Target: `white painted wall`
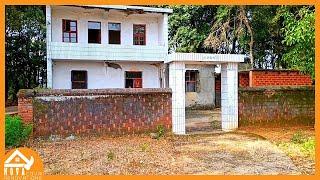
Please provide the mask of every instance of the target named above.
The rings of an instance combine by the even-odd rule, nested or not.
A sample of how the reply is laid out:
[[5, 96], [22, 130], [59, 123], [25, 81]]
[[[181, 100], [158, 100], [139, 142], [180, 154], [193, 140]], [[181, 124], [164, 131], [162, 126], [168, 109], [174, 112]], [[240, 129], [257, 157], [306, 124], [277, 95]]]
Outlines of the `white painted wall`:
[[71, 89], [71, 70], [86, 70], [88, 77], [88, 88], [91, 89], [114, 88], [125, 88], [125, 71], [142, 71], [143, 84], [143, 88], [160, 88], [159, 72], [159, 68], [154, 65], [150, 63], [140, 63], [122, 62], [118, 63], [122, 68], [122, 70], [104, 66], [104, 62], [99, 62], [77, 61], [54, 61], [52, 67], [53, 65], [53, 89]]
[[101, 40], [102, 44], [108, 44], [108, 22], [112, 22], [121, 23], [121, 45], [133, 45], [133, 24], [146, 24], [146, 46], [152, 46], [159, 45], [164, 46], [165, 39], [164, 32], [163, 28], [168, 28], [164, 26], [164, 19], [168, 20], [164, 15], [160, 13], [132, 14], [128, 15], [120, 11], [112, 10], [107, 11], [99, 9], [86, 9], [78, 7], [52, 6], [52, 42], [62, 42], [62, 19], [66, 19], [77, 20], [78, 28], [78, 43], [88, 43], [88, 21], [97, 21], [101, 22]]
[[193, 64], [186, 64], [186, 70], [198, 70], [199, 72], [199, 89], [197, 89], [197, 92], [186, 92], [186, 107], [191, 107], [198, 108], [196, 107], [203, 108], [207, 108], [214, 107], [215, 103], [215, 84], [214, 71], [215, 65], [197, 64], [199, 65]]

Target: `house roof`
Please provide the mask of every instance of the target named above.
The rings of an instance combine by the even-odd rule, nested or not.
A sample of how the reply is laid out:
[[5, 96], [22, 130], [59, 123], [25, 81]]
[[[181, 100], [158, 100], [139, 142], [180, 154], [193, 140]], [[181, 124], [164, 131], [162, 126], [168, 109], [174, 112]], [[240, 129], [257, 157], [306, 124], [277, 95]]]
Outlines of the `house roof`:
[[166, 8], [157, 8], [151, 7], [137, 6], [133, 6], [115, 5], [80, 5], [82, 6], [78, 5], [77, 6], [81, 7], [94, 8], [107, 9], [107, 10], [111, 9], [133, 11], [141, 11], [145, 12], [160, 13], [172, 13], [173, 11], [172, 9]]

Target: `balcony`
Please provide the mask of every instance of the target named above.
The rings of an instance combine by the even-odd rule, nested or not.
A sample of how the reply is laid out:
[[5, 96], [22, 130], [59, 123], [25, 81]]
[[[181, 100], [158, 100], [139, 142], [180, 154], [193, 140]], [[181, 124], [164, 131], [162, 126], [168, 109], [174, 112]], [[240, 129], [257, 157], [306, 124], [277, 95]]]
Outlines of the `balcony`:
[[50, 42], [49, 42], [48, 47], [48, 56], [53, 59], [58, 60], [56, 59], [71, 60], [106, 60], [111, 61], [115, 60], [120, 61], [165, 61], [167, 57], [167, 48], [164, 46], [145, 46], [123, 45], [96, 44], [76, 43]]

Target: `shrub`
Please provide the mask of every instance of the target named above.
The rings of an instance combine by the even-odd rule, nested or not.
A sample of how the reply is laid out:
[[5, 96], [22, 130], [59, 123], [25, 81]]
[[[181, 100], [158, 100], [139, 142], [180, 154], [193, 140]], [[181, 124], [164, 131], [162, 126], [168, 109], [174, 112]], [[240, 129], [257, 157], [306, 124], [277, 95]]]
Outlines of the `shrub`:
[[21, 146], [29, 137], [32, 131], [32, 125], [28, 125], [24, 124], [20, 116], [9, 116], [9, 115], [5, 117], [5, 143], [6, 147], [14, 147]]
[[140, 147], [142, 152], [146, 152], [150, 150], [149, 143], [146, 143], [146, 142], [140, 145]]
[[159, 138], [164, 136], [165, 130], [164, 126], [162, 125], [158, 125], [156, 128], [157, 133], [156, 131], [157, 135], [157, 139], [159, 139]]
[[295, 143], [300, 144], [304, 142], [306, 138], [304, 134], [300, 131], [299, 131], [294, 134], [293, 135], [291, 139], [291, 142]]
[[111, 151], [110, 150], [107, 154], [107, 160], [110, 161], [114, 159], [115, 157], [115, 153]]

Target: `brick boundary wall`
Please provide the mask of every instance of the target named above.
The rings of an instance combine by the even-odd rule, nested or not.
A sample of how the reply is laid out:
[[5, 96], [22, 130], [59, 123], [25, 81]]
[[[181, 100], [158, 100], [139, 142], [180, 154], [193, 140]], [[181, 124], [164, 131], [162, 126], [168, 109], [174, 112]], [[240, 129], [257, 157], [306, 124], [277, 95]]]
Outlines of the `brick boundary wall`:
[[307, 86], [312, 85], [312, 78], [308, 75], [306, 75], [298, 71], [292, 70], [251, 70], [249, 73], [249, 79], [250, 84], [249, 85], [250, 87], [269, 86]]
[[242, 71], [238, 73], [238, 81], [239, 87], [249, 87], [250, 82], [249, 77], [249, 72], [247, 71]]
[[239, 88], [239, 127], [248, 126], [275, 126], [298, 125], [314, 125], [315, 121], [315, 90], [313, 86], [307, 86], [301, 87], [285, 87], [247, 88]]
[[66, 136], [72, 134], [87, 134], [91, 133], [98, 134], [102, 133], [115, 135], [140, 133], [147, 132], [155, 132], [157, 125], [163, 125], [164, 128], [171, 130], [172, 122], [172, 108], [171, 100], [172, 94], [171, 89], [160, 89], [145, 88], [141, 89], [113, 89], [79, 90], [20, 90], [18, 94], [18, 113], [26, 123], [33, 123], [34, 129], [33, 134], [35, 137], [42, 136], [59, 135]]

